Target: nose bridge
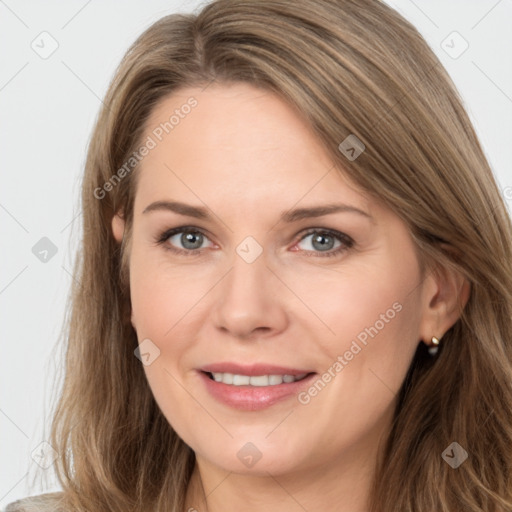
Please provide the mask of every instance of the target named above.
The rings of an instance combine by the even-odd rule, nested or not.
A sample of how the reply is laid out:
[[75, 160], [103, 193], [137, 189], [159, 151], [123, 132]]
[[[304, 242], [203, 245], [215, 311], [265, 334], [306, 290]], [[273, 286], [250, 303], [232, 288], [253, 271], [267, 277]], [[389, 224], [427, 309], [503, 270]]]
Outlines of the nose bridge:
[[252, 237], [248, 237], [236, 246], [232, 261], [231, 270], [226, 278], [226, 287], [223, 293], [226, 297], [230, 297], [243, 303], [248, 300], [258, 301], [265, 298], [266, 282], [273, 276], [267, 267], [267, 258], [262, 246]]
[[260, 328], [275, 330], [282, 330], [285, 319], [284, 312], [279, 303], [278, 294], [274, 293], [276, 285], [274, 275], [267, 266], [268, 262], [263, 249], [257, 241], [251, 237], [247, 237], [235, 249], [231, 263], [230, 270], [220, 284], [216, 298], [215, 313], [214, 317], [218, 328], [230, 331], [234, 335], [238, 337], [246, 337], [254, 330]]

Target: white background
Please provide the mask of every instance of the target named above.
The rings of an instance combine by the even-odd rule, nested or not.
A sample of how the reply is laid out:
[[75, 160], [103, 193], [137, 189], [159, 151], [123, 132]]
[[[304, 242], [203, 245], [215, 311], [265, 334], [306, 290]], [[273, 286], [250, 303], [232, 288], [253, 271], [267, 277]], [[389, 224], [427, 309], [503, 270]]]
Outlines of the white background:
[[[62, 322], [80, 220], [78, 208], [79, 180], [93, 123], [114, 70], [131, 42], [149, 25], [164, 15], [179, 11], [191, 12], [203, 2], [193, 1], [147, 0], [143, 2], [128, 1], [70, 0], [66, 2], [48, 2], [0, 0], [0, 41], [3, 49], [0, 59], [1, 156], [0, 225], [3, 247], [0, 257], [1, 356], [0, 383], [0, 508], [23, 496], [59, 489], [56, 485], [30, 485], [38, 469], [30, 454], [45, 438], [44, 424], [48, 422], [48, 405], [61, 355], [54, 349]], [[503, 192], [511, 204], [512, 178], [512, 5], [511, 0], [389, 0], [388, 2], [417, 27], [440, 58], [457, 85]], [[469, 43], [469, 48], [456, 60], [441, 48], [441, 42], [455, 30]], [[58, 43], [58, 48], [49, 58], [43, 59], [30, 47], [42, 31], [47, 31]], [[43, 237], [48, 237], [58, 249], [56, 255], [44, 264], [33, 254], [32, 247]]]

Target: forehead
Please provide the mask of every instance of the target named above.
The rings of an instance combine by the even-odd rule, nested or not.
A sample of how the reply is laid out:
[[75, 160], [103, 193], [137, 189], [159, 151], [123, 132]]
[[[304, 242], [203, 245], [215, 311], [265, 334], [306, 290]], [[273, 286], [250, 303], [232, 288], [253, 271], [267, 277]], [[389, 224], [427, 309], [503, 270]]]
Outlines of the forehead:
[[189, 199], [197, 204], [199, 198], [215, 198], [260, 209], [262, 204], [288, 206], [298, 202], [349, 200], [356, 206], [364, 207], [367, 203], [366, 195], [336, 167], [312, 129], [289, 104], [272, 92], [246, 84], [216, 85], [206, 87], [181, 89], [162, 99], [153, 110], [146, 124], [144, 140], [153, 140], [152, 148], [140, 163], [137, 195], [147, 200], [160, 194]]

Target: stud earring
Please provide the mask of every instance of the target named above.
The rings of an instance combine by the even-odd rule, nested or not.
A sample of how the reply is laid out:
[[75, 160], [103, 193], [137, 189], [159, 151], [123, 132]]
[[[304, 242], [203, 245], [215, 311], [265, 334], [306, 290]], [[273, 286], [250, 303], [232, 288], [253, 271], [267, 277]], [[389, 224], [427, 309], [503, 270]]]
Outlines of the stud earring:
[[431, 356], [435, 356], [437, 354], [440, 342], [440, 341], [437, 337], [433, 336], [431, 340], [431, 345], [429, 345], [428, 351]]

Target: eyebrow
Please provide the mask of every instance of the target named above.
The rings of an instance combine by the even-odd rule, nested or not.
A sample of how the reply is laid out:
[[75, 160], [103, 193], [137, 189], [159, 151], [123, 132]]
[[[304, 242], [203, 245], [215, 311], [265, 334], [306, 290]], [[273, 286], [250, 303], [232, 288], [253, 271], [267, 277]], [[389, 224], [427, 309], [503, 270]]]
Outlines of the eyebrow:
[[[299, 208], [281, 212], [280, 220], [289, 224], [303, 219], [319, 217], [330, 214], [343, 212], [356, 213], [368, 218], [372, 220], [372, 216], [367, 212], [354, 206], [343, 204], [328, 204], [316, 206]], [[160, 200], [152, 203], [145, 208], [142, 213], [145, 214], [154, 211], [170, 211], [182, 215], [207, 220], [211, 219], [208, 209], [203, 207], [189, 205], [181, 202]]]

